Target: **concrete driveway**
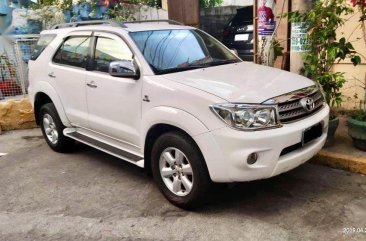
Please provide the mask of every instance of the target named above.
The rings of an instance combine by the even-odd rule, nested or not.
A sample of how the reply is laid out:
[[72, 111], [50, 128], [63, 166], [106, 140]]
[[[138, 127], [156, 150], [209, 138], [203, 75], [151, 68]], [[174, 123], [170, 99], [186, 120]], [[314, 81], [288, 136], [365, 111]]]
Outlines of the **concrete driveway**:
[[[290, 172], [271, 179], [233, 185], [226, 188], [217, 188], [211, 200], [202, 209], [192, 212], [188, 212], [175, 207], [166, 201], [154, 185], [152, 179], [144, 174], [143, 170], [94, 149], [81, 145], [72, 154], [61, 154], [51, 151], [45, 143], [39, 129], [6, 132], [0, 135], [0, 153], [9, 153], [0, 158], [0, 240], [170, 240], [276, 240], [366, 240], [366, 176], [309, 164], [306, 164]], [[354, 232], [350, 228], [360, 228]], [[345, 234], [344, 230], [352, 233]]]

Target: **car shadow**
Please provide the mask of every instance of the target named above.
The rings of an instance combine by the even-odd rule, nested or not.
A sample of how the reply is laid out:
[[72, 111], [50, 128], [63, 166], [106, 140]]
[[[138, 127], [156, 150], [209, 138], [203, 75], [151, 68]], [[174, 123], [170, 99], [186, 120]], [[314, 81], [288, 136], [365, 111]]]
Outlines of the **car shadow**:
[[[226, 184], [214, 184], [205, 204], [197, 209], [188, 211], [206, 215], [228, 212], [238, 213], [248, 215], [252, 215], [257, 217], [262, 215], [267, 217], [273, 215], [285, 212], [292, 208], [301, 207], [308, 204], [320, 202], [330, 194], [335, 191], [332, 185], [342, 181], [345, 175], [341, 175], [329, 168], [311, 164], [305, 164], [293, 170], [272, 178], [242, 183]], [[95, 149], [79, 143], [75, 152], [93, 156], [92, 160], [115, 169], [132, 179], [141, 180], [147, 184], [152, 184], [153, 180], [146, 172], [145, 170], [134, 165]], [[170, 205], [171, 211], [185, 212], [185, 211], [175, 207], [169, 203], [159, 192], [157, 187], [153, 187], [158, 194], [154, 195], [154, 199], [159, 199], [146, 206], [145, 215], [151, 214], [164, 216], [167, 210], [155, 211], [161, 208], [162, 204]], [[332, 170], [331, 174], [328, 170]]]

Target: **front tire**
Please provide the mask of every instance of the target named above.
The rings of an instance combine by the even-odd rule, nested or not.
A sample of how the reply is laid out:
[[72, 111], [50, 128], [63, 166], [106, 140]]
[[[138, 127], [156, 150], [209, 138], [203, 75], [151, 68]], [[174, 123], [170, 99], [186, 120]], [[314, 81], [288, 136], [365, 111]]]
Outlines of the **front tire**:
[[211, 182], [203, 156], [197, 146], [191, 138], [184, 134], [177, 132], [170, 132], [162, 135], [155, 141], [152, 151], [151, 162], [153, 177], [162, 194], [173, 204], [184, 209], [190, 209], [199, 206], [204, 202], [211, 185]]
[[63, 153], [64, 152], [69, 152], [72, 148], [74, 141], [71, 139], [63, 135], [63, 131], [65, 127], [62, 123], [55, 107], [53, 103], [47, 103], [41, 107], [40, 112], [40, 124], [43, 135], [47, 143], [54, 151]]

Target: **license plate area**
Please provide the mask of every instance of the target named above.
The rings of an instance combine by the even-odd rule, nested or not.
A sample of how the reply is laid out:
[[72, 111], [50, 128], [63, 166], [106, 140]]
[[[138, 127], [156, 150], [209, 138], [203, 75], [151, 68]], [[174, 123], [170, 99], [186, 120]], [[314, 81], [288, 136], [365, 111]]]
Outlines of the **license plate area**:
[[323, 131], [323, 124], [321, 123], [319, 123], [315, 125], [308, 128], [303, 131], [302, 138], [302, 146], [303, 146], [316, 139], [322, 135]]
[[236, 34], [234, 38], [235, 41], [248, 41], [249, 39], [249, 34]]

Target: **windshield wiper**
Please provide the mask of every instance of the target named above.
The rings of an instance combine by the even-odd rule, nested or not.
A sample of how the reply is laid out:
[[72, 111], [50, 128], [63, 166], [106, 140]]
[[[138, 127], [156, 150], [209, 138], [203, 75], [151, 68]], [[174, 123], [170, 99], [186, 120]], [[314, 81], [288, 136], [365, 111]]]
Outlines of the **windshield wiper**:
[[191, 66], [179, 67], [171, 68], [167, 69], [159, 70], [156, 71], [156, 74], [165, 74], [184, 71], [190, 70], [203, 68], [208, 66], [206, 65], [189, 65]]
[[215, 66], [228, 64], [237, 63], [241, 61], [235, 60], [222, 60], [220, 61], [215, 61], [207, 63], [205, 63], [209, 66]]
[[182, 67], [178, 67], [160, 70], [155, 70], [156, 74], [165, 74], [179, 72], [196, 69], [206, 68], [208, 67], [221, 65], [235, 63], [241, 62], [237, 60], [220, 60], [222, 61], [217, 61], [207, 62], [203, 64], [192, 64]]

